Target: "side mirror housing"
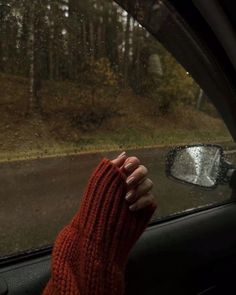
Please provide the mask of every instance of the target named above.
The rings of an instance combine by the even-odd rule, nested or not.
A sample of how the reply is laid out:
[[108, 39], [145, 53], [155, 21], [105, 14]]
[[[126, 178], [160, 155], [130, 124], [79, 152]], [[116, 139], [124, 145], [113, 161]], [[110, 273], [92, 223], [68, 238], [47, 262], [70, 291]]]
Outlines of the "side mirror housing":
[[173, 149], [169, 151], [167, 155], [166, 164], [166, 175], [171, 178], [181, 182], [190, 184], [202, 187], [207, 189], [211, 189], [215, 188], [218, 184], [222, 182], [222, 178], [224, 178], [225, 170], [224, 153], [222, 147], [217, 145], [207, 144], [201, 144], [195, 145], [180, 146]]

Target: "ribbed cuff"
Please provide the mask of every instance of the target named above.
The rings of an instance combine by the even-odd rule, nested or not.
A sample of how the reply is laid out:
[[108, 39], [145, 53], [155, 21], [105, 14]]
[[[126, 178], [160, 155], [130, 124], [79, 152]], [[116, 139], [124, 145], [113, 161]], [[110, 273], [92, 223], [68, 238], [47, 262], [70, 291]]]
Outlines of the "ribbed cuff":
[[105, 222], [106, 218], [110, 215], [111, 207], [117, 206], [121, 199], [121, 198], [125, 196], [127, 188], [125, 180], [126, 180], [126, 175], [119, 170], [112, 162], [104, 158], [97, 167], [92, 174], [90, 178], [81, 203], [80, 209], [78, 213], [74, 218], [71, 225], [78, 228], [78, 227], [86, 232], [87, 235], [92, 234], [94, 237], [95, 231], [99, 236], [100, 229], [104, 227]]
[[133, 212], [129, 210], [129, 204], [125, 201], [125, 196], [127, 192], [126, 177], [120, 170], [107, 159], [103, 159], [95, 170], [90, 179], [85, 193], [83, 198], [79, 212], [70, 225], [80, 230], [92, 244], [96, 247], [99, 258], [103, 261], [114, 261], [118, 265], [122, 267], [125, 265], [130, 251], [132, 247], [144, 230], [156, 208], [149, 206], [139, 211]]

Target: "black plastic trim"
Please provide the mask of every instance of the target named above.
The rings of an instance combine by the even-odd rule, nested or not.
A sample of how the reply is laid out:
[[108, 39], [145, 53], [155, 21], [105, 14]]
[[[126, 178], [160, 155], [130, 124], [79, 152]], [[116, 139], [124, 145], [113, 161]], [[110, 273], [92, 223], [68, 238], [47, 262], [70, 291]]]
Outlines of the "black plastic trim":
[[0, 257], [0, 268], [3, 267], [5, 267], [13, 265], [17, 263], [25, 262], [29, 260], [43, 257], [46, 255], [50, 255], [52, 252], [52, 245], [48, 245], [41, 248], [35, 249], [30, 249], [19, 253], [6, 256]]
[[[48, 245], [41, 248], [35, 249], [29, 249], [16, 254], [0, 257], [0, 268], [6, 267], [14, 265], [18, 263], [21, 263], [29, 261], [33, 259], [42, 258], [46, 256], [51, 254], [53, 246], [52, 245]], [[196, 208], [190, 209], [172, 214], [165, 217], [158, 218], [150, 222], [146, 230], [150, 229], [151, 227], [165, 223], [170, 221], [174, 221], [178, 219], [183, 218], [187, 216], [193, 217], [194, 215], [205, 211], [206, 213], [210, 210], [215, 209], [229, 205], [233, 203], [236, 203], [235, 200], [229, 200], [231, 199], [212, 204], [206, 205]]]

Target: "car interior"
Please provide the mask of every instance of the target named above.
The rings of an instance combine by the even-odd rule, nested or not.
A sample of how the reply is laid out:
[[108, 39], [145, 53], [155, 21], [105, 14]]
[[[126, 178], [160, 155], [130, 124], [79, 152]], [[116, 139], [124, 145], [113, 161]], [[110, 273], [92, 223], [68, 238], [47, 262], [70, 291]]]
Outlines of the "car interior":
[[[127, 295], [159, 295], [184, 294], [189, 295], [236, 294], [236, 287], [234, 282], [236, 270], [236, 206], [235, 202], [236, 192], [235, 174], [230, 183], [232, 192], [231, 199], [215, 204], [178, 213], [151, 222], [134, 247], [130, 255], [125, 275]], [[127, 11], [135, 19], [152, 35], [164, 45], [192, 76], [212, 100], [213, 104], [221, 115], [232, 137], [236, 141], [236, 24], [235, 12], [236, 6], [235, 1], [173, 0], [164, 1], [116, 0], [117, 4]], [[50, 264], [52, 245], [37, 249], [0, 258], [0, 294], [18, 295], [31, 294], [41, 294], [50, 276]]]

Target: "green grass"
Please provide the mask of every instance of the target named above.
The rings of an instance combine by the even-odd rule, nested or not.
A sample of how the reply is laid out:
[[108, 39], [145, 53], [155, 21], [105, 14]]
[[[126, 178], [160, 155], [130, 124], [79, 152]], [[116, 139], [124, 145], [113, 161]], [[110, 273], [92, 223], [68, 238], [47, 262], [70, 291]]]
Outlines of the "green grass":
[[131, 90], [122, 92], [117, 101], [117, 108], [121, 115], [112, 117], [104, 121], [100, 127], [85, 131], [81, 126], [74, 126], [71, 120], [71, 114], [75, 114], [79, 110], [78, 95], [82, 90], [78, 85], [67, 82], [43, 82], [42, 92], [45, 117], [30, 119], [24, 117], [28, 95], [28, 80], [22, 77], [17, 77], [0, 74], [0, 80], [2, 91], [0, 102], [1, 119], [0, 124], [0, 161], [8, 161], [64, 155], [79, 153], [133, 149], [149, 147], [157, 147], [206, 142], [233, 142], [231, 137], [222, 121], [217, 115], [211, 116], [206, 112], [200, 112], [189, 106], [176, 107], [175, 111], [163, 117], [153, 116], [153, 105], [148, 98], [136, 96]]
[[143, 134], [134, 129], [126, 129], [119, 132], [103, 132], [91, 135], [87, 134], [77, 142], [64, 142], [48, 145], [45, 143], [38, 147], [31, 148], [30, 146], [21, 150], [1, 152], [0, 155], [0, 161], [9, 161], [30, 159], [34, 158], [51, 157], [82, 153], [92, 153], [106, 151], [114, 151], [134, 149], [156, 147], [160, 147], [199, 143], [224, 143], [228, 145], [230, 142], [230, 138], [225, 133], [221, 132], [197, 131], [187, 131], [183, 130], [167, 131], [148, 133]]

